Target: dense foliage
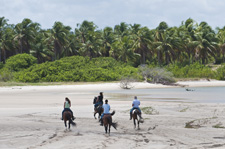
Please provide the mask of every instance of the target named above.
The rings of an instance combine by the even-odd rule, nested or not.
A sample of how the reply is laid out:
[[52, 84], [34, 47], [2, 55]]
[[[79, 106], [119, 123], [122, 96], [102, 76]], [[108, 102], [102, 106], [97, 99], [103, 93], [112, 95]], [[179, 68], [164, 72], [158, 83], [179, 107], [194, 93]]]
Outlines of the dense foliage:
[[94, 58], [90, 60], [88, 57], [74, 56], [70, 57], [64, 58], [57, 60], [53, 62], [48, 62], [40, 64], [34, 65], [26, 69], [13, 73], [14, 79], [15, 81], [24, 82], [51, 82], [74, 81], [89, 81], [87, 82], [94, 81], [114, 81], [119, 79], [124, 76], [128, 76], [132, 75], [133, 77], [137, 73], [137, 69], [135, 68], [122, 63], [118, 62], [112, 58]]
[[168, 71], [172, 72], [176, 78], [213, 78], [217, 77], [214, 75], [216, 75], [216, 71], [214, 71], [208, 66], [203, 65], [198, 63], [194, 63], [194, 64], [184, 66], [180, 66], [176, 64], [170, 65], [167, 67], [166, 67]]
[[143, 27], [139, 24], [130, 25], [123, 22], [117, 25], [113, 28], [109, 27], [102, 29], [98, 29], [94, 22], [84, 21], [76, 26], [74, 32], [70, 26], [66, 26], [59, 22], [55, 22], [52, 28], [48, 29], [41, 29], [40, 24], [33, 22], [29, 19], [25, 18], [21, 23], [15, 24], [8, 24], [8, 20], [1, 16], [0, 21], [0, 80], [6, 81], [11, 80], [26, 82], [51, 81], [106, 81], [117, 80], [124, 76], [131, 76], [140, 79], [140, 75], [136, 74], [138, 65], [146, 64], [157, 67], [164, 67], [177, 78], [190, 78], [190, 77], [224, 79], [224, 66], [214, 71], [206, 65], [210, 63], [223, 64], [225, 60], [224, 56], [225, 52], [225, 27], [214, 30], [205, 22], [200, 22], [199, 24], [190, 18], [183, 22], [177, 27], [169, 27], [166, 22], [161, 22], [154, 30], [147, 27]]
[[87, 56], [91, 58], [102, 57], [111, 57], [122, 62], [129, 63], [136, 67], [141, 64], [149, 64], [153, 63], [160, 66], [176, 63], [186, 63], [191, 64], [197, 62], [203, 64], [212, 63], [222, 63], [225, 61], [224, 57], [225, 49], [225, 27], [214, 30], [205, 22], [198, 23], [191, 19], [190, 18], [183, 22], [177, 27], [169, 27], [166, 22], [162, 22], [154, 29], [143, 27], [139, 24], [130, 25], [123, 22], [117, 25], [113, 28], [109, 27], [105, 27], [104, 29], [98, 29], [94, 22], [84, 21], [76, 26], [75, 30], [73, 32], [70, 26], [66, 26], [59, 22], [55, 22], [52, 28], [48, 29], [41, 29], [40, 24], [32, 22], [31, 20], [26, 18], [22, 22], [15, 25], [13, 24], [7, 24], [8, 20], [1, 16], [0, 21], [0, 62], [5, 63], [10, 56], [22, 53], [27, 53], [32, 55], [37, 58], [38, 63], [57, 60], [64, 57], [77, 55], [80, 56]]

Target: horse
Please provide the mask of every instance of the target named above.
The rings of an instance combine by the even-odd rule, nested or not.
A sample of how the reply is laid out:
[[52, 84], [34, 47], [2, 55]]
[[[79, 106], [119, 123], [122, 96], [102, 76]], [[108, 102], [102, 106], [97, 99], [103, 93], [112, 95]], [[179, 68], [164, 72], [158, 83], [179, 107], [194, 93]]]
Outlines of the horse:
[[[98, 119], [100, 119], [100, 117], [104, 110], [102, 106], [103, 105], [99, 105], [95, 108], [94, 109], [94, 117], [96, 120], [96, 116], [95, 116], [98, 112], [99, 116], [98, 114]], [[94, 97], [93, 104], [96, 104], [97, 102], [97, 97]]]
[[68, 129], [70, 129], [70, 124], [72, 124], [72, 126], [76, 126], [76, 123], [72, 121], [72, 113], [69, 111], [64, 111], [63, 116], [64, 123], [67, 130], [67, 123], [65, 122], [69, 121], [68, 124], [68, 126], [69, 124]]
[[135, 109], [132, 111], [132, 115], [134, 126], [134, 130], [136, 127], [136, 120], [138, 124], [138, 131], [140, 129], [139, 124], [139, 123], [143, 123], [143, 119], [142, 121], [140, 114], [141, 116], [141, 112], [137, 109]]
[[110, 136], [110, 127], [112, 126], [117, 130], [116, 126], [117, 128], [117, 123], [112, 122], [112, 117], [115, 113], [115, 111], [114, 111], [110, 114], [104, 114], [103, 119], [103, 124], [105, 128], [105, 132], [107, 135], [107, 130]]
[[94, 110], [94, 117], [96, 120], [96, 115], [98, 112], [98, 119], [100, 119], [100, 117], [104, 110], [102, 106], [102, 105], [97, 106], [99, 107], [94, 108], [95, 112]]

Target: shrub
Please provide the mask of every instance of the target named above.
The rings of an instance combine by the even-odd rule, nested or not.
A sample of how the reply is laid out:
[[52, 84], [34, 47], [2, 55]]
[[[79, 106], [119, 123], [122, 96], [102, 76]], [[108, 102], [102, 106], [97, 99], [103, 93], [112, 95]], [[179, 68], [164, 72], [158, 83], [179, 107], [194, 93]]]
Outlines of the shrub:
[[139, 67], [140, 74], [141, 74], [146, 81], [154, 83], [160, 83], [164, 84], [173, 83], [175, 82], [175, 80], [172, 73], [163, 68], [155, 67], [156, 68], [151, 68], [146, 65], [143, 65]]
[[5, 66], [5, 68], [11, 71], [18, 71], [28, 68], [33, 65], [37, 63], [37, 59], [34, 57], [28, 54], [24, 53], [25, 54], [18, 54], [9, 58], [10, 59], [7, 59]]
[[135, 76], [137, 72], [137, 69], [135, 68], [117, 61], [112, 58], [106, 58], [98, 57], [100, 58], [95, 58], [91, 60], [87, 57], [75, 56], [71, 56], [73, 57], [68, 57], [52, 62], [48, 62], [32, 66], [29, 68], [16, 73], [15, 72], [14, 78], [16, 81], [25, 82], [38, 82], [36, 81], [45, 82], [51, 82], [74, 81], [86, 81], [90, 82], [99, 81], [113, 81], [118, 80], [123, 76]]
[[170, 65], [166, 67], [167, 70], [173, 73], [176, 78], [214, 78], [215, 74], [215, 72], [208, 66], [203, 65], [198, 63], [194, 63], [194, 64], [184, 66], [180, 66], [176, 64]]
[[225, 80], [225, 65], [223, 65], [217, 69], [216, 78], [219, 80]]

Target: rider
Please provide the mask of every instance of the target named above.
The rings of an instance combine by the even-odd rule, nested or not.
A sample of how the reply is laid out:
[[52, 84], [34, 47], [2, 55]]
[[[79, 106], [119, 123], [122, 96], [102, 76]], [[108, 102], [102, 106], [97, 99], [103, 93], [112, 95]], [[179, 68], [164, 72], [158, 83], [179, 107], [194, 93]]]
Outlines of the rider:
[[64, 106], [64, 110], [62, 112], [62, 116], [61, 120], [63, 120], [63, 115], [64, 111], [70, 111], [72, 115], [72, 118], [74, 121], [75, 117], [74, 118], [73, 113], [71, 109], [70, 110], [71, 105], [71, 101], [69, 100], [70, 99], [66, 97], [65, 99]]
[[97, 96], [97, 100], [94, 106], [96, 109], [99, 105], [103, 105], [103, 92], [100, 92], [98, 98]]
[[101, 124], [99, 125], [103, 126], [103, 116], [106, 114], [110, 114], [109, 110], [110, 112], [110, 104], [109, 106], [108, 101], [106, 98], [105, 103], [103, 106], [104, 111], [102, 115], [101, 116], [100, 120]]
[[[134, 109], [138, 109], [140, 112], [141, 114], [141, 109], [139, 108], [140, 102], [137, 98], [137, 96], [134, 96], [134, 99], [132, 105], [132, 109], [130, 111], [130, 121], [132, 118], [132, 112]], [[142, 118], [141, 115], [140, 113], [140, 118]]]

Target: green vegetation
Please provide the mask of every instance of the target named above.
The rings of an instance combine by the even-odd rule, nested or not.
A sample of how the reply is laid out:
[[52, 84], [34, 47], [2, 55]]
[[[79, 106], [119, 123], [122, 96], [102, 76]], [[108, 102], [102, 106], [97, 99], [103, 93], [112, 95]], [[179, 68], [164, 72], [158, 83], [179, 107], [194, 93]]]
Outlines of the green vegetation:
[[185, 108], [179, 111], [181, 112], [185, 112], [190, 108], [188, 107]]
[[[135, 76], [137, 73], [137, 69], [128, 65], [119, 62], [112, 58], [94, 58], [90, 60], [88, 57], [76, 56], [71, 56], [57, 60], [53, 62], [46, 62], [41, 64], [37, 64], [29, 63], [30, 67], [26, 69], [24, 68], [28, 65], [18, 65], [20, 69], [12, 71], [11, 67], [3, 67], [1, 74], [2, 78], [3, 78], [5, 72], [8, 72], [8, 76], [9, 74], [13, 75], [13, 80], [19, 82], [72, 82], [70, 81], [76, 82], [80, 81], [84, 82], [107, 81], [112, 81], [117, 80], [124, 76]], [[24, 61], [27, 57], [16, 55], [9, 60], [13, 59], [15, 63], [16, 62], [20, 63], [20, 61]], [[7, 63], [12, 61], [9, 61], [8, 60], [5, 65], [6, 66], [10, 65]], [[13, 62], [13, 66], [15, 65]]]
[[214, 71], [208, 66], [202, 64], [196, 63], [194, 63], [189, 65], [183, 66], [181, 66], [174, 64], [169, 65], [166, 67], [168, 71], [172, 72], [176, 78], [215, 78], [216, 76], [216, 71]]
[[[55, 22], [52, 28], [48, 29], [42, 29], [40, 24], [34, 22], [26, 17], [21, 23], [15, 24], [8, 24], [8, 20], [4, 17], [0, 17], [0, 81], [37, 82], [94, 81], [113, 81], [118, 80], [122, 77], [131, 77], [138, 80], [146, 80], [150, 82], [161, 83], [175, 82], [174, 78], [201, 78], [225, 80], [225, 54], [225, 27], [214, 30], [205, 22], [198, 23], [190, 18], [183, 22], [177, 27], [170, 27], [166, 22], [162, 22], [154, 29], [143, 27], [139, 24], [127, 24], [123, 22], [113, 27], [106, 27], [103, 29], [98, 29], [94, 22], [84, 21], [76, 26], [75, 31], [71, 30], [72, 27], [63, 25], [63, 22]], [[150, 70], [147, 78], [142, 74], [139, 66], [145, 64]], [[215, 70], [211, 68], [211, 64], [219, 64], [222, 65]]]
[[142, 107], [141, 110], [143, 113], [150, 115], [154, 115], [159, 114], [158, 110], [157, 112], [153, 107]]
[[221, 125], [223, 124], [222, 123], [218, 123], [218, 124], [211, 126], [214, 128], [220, 128], [224, 129], [225, 127]]

